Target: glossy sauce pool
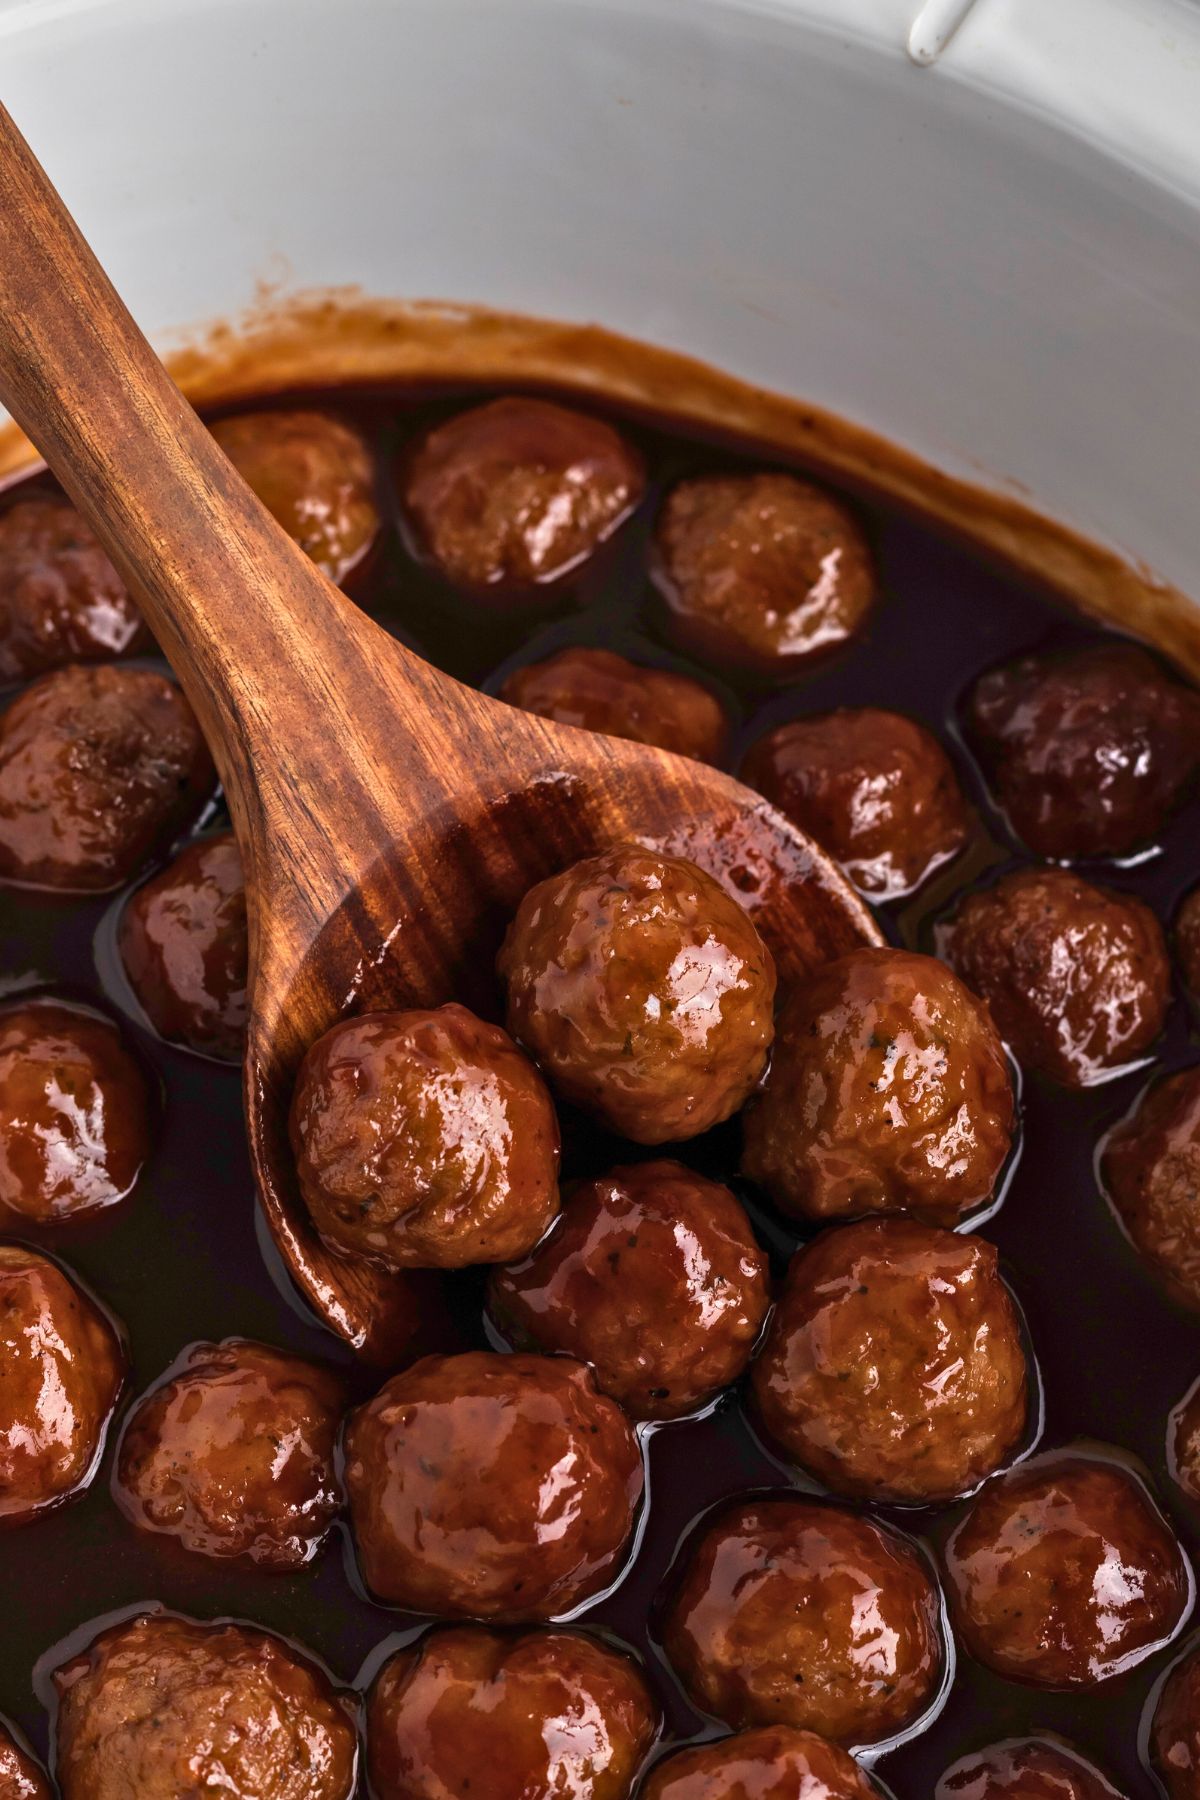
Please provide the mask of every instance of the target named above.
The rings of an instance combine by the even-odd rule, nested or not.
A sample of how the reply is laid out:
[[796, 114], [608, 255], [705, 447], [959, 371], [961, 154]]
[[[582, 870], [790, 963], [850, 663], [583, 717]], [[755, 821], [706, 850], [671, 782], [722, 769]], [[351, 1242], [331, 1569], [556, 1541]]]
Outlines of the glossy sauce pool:
[[[243, 1617], [300, 1640], [347, 1685], [368, 1680], [388, 1650], [423, 1623], [369, 1604], [358, 1587], [344, 1537], [298, 1575], [262, 1575], [189, 1556], [169, 1539], [136, 1532], [109, 1496], [113, 1446], [126, 1408], [193, 1341], [245, 1335], [347, 1366], [336, 1340], [305, 1319], [257, 1230], [237, 1071], [160, 1042], [144, 1025], [120, 973], [114, 930], [125, 895], [78, 899], [0, 888], [0, 993], [37, 986], [109, 1008], [157, 1078], [161, 1107], [155, 1150], [132, 1198], [82, 1227], [15, 1233], [65, 1259], [124, 1322], [131, 1344], [132, 1376], [98, 1476], [83, 1498], [0, 1541], [0, 1709], [47, 1753], [46, 1673], [109, 1616], [153, 1600], [197, 1617]], [[898, 515], [858, 499], [878, 555], [884, 595], [864, 637], [782, 691], [729, 687], [654, 638], [646, 540], [661, 492], [680, 474], [787, 463], [764, 448], [714, 441], [661, 420], [622, 419], [648, 459], [650, 488], [636, 515], [541, 616], [480, 609], [412, 558], [390, 479], [400, 450], [417, 431], [483, 394], [430, 391], [316, 396], [356, 420], [377, 445], [385, 529], [381, 546], [348, 590], [382, 624], [452, 675], [493, 691], [512, 668], [570, 643], [605, 645], [637, 660], [695, 673], [722, 694], [737, 721], [730, 766], [760, 732], [796, 714], [844, 704], [892, 706], [922, 719], [950, 749], [982, 824], [969, 849], [915, 897], [881, 911], [893, 940], [931, 951], [933, 924], [955, 894], [999, 867], [1020, 863], [957, 735], [957, 704], [972, 678], [994, 662], [1041, 645], [1093, 642], [1102, 632]], [[1165, 1444], [1168, 1413], [1200, 1373], [1200, 1329], [1171, 1302], [1121, 1234], [1097, 1185], [1093, 1164], [1100, 1136], [1128, 1110], [1149, 1076], [1145, 1066], [1079, 1094], [1024, 1079], [1022, 1146], [1001, 1207], [980, 1229], [997, 1244], [1026, 1319], [1044, 1396], [1043, 1448], [1096, 1439], [1141, 1461], [1190, 1555], [1200, 1558], [1200, 1516], [1169, 1478]], [[681, 1538], [709, 1505], [750, 1490], [796, 1486], [796, 1478], [758, 1444], [735, 1392], [707, 1415], [646, 1434], [650, 1499], [635, 1557], [614, 1591], [580, 1616], [641, 1653], [666, 1710], [668, 1742], [716, 1732], [689, 1706], [654, 1645], [653, 1608]], [[922, 1732], [877, 1759], [875, 1772], [900, 1800], [926, 1800], [942, 1770], [970, 1749], [1004, 1737], [1057, 1731], [1098, 1762], [1131, 1799], [1158, 1791], [1138, 1754], [1139, 1727], [1148, 1696], [1179, 1643], [1092, 1692], [1053, 1694], [1004, 1682], [960, 1655], [943, 1710]], [[1146, 899], [1165, 926], [1200, 871], [1200, 803], [1174, 817], [1157, 850], [1128, 868], [1102, 867], [1100, 880]], [[780, 1274], [799, 1237], [738, 1181], [736, 1123], [669, 1151], [742, 1194]], [[564, 1111], [564, 1177], [595, 1173], [640, 1153]], [[1155, 1064], [1172, 1070], [1196, 1060], [1196, 1022], [1177, 989]], [[456, 1327], [464, 1344], [485, 1345], [479, 1275], [456, 1281]], [[957, 1511], [871, 1510], [932, 1543], [946, 1533]], [[357, 1393], [370, 1394], [378, 1376], [356, 1371]]]

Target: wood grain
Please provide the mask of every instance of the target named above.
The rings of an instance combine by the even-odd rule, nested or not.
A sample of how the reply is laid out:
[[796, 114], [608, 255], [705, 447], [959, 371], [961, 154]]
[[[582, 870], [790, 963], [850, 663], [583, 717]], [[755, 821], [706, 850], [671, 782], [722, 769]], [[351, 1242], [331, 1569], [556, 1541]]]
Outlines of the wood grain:
[[825, 854], [731, 778], [681, 758], [548, 723], [462, 688], [386, 636], [316, 571], [240, 480], [146, 343], [10, 118], [0, 109], [0, 397], [37, 445], [125, 575], [201, 720], [223, 780], [246, 870], [251, 923], [251, 1022], [246, 1068], [247, 1123], [261, 1201], [274, 1238], [300, 1290], [327, 1324], [366, 1356], [392, 1362], [411, 1336], [412, 1284], [325, 1249], [298, 1198], [287, 1139], [287, 1110], [296, 1067], [307, 1045], [347, 1008], [439, 1002], [453, 995], [489, 1008], [492, 961], [503, 924], [530, 883], [605, 842], [664, 843], [711, 868], [756, 916], [788, 979], [878, 932], [868, 913]]

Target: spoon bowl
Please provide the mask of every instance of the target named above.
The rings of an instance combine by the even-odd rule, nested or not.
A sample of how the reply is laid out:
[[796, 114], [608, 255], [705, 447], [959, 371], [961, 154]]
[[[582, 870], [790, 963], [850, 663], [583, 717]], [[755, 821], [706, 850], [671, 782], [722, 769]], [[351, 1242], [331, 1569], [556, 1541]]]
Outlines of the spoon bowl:
[[723, 773], [665, 752], [550, 723], [465, 688], [402, 647], [326, 580], [255, 499], [156, 359], [9, 116], [0, 107], [0, 396], [46, 458], [125, 576], [200, 719], [223, 782], [244, 863], [250, 922], [250, 1021], [245, 1072], [247, 1120], [256, 1181], [267, 1224], [294, 1283], [323, 1321], [366, 1358], [394, 1363], [413, 1337], [416, 1283], [331, 1251], [316, 1235], [298, 1192], [286, 1128], [293, 1081], [306, 1047], [346, 1012], [458, 1000], [495, 1015], [494, 956], [507, 921], [531, 884], [602, 846], [631, 840], [691, 858], [717, 877], [756, 919], [786, 983], [857, 944], [881, 941], [873, 918], [829, 857], [759, 798]]

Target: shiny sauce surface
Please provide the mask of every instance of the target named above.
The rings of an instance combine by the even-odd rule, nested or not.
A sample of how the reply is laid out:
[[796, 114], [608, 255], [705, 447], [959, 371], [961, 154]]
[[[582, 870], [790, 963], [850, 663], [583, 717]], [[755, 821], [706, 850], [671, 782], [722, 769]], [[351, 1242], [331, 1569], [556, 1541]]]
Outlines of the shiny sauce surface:
[[[110, 1617], [154, 1600], [189, 1615], [244, 1618], [300, 1640], [345, 1684], [366, 1683], [390, 1651], [425, 1624], [368, 1602], [343, 1537], [307, 1568], [284, 1576], [206, 1561], [132, 1527], [110, 1497], [113, 1454], [124, 1410], [194, 1342], [242, 1335], [306, 1354], [345, 1371], [357, 1397], [367, 1398], [377, 1381], [302, 1313], [256, 1221], [237, 1070], [165, 1043], [147, 1028], [121, 972], [116, 929], [128, 893], [79, 898], [0, 887], [0, 997], [37, 989], [112, 1011], [150, 1077], [157, 1113], [150, 1161], [127, 1202], [79, 1223], [15, 1234], [65, 1259], [127, 1327], [132, 1375], [98, 1475], [83, 1497], [0, 1541], [0, 1710], [48, 1753], [47, 1673]], [[427, 391], [300, 396], [356, 421], [376, 448], [384, 529], [379, 547], [346, 587], [385, 628], [456, 677], [495, 693], [513, 670], [571, 644], [600, 645], [643, 663], [697, 675], [724, 698], [736, 723], [726, 767], [767, 729], [802, 713], [843, 705], [896, 707], [928, 725], [948, 748], [980, 822], [968, 847], [915, 896], [879, 910], [893, 942], [932, 951], [936, 921], [963, 890], [1025, 861], [992, 806], [959, 729], [962, 695], [983, 669], [1027, 650], [1094, 643], [1106, 634], [907, 519], [855, 496], [879, 562], [883, 594], [863, 636], [778, 690], [720, 676], [665, 648], [654, 630], [646, 548], [661, 494], [682, 475], [788, 465], [766, 447], [704, 438], [661, 419], [613, 415], [646, 457], [648, 493], [632, 518], [544, 611], [512, 612], [466, 600], [414, 554], [397, 501], [394, 474], [411, 439], [481, 394]], [[1200, 1333], [1125, 1240], [1098, 1186], [1094, 1161], [1101, 1137], [1127, 1113], [1151, 1072], [1143, 1065], [1093, 1088], [1071, 1093], [1030, 1075], [1023, 1081], [1021, 1148], [1000, 1208], [978, 1228], [995, 1243], [1022, 1309], [1040, 1376], [1040, 1448], [1099, 1441], [1144, 1464], [1188, 1554], [1200, 1556], [1200, 1513], [1169, 1476], [1167, 1417], [1200, 1373]], [[650, 1502], [632, 1561], [613, 1590], [585, 1609], [579, 1622], [635, 1649], [664, 1705], [671, 1744], [714, 1734], [715, 1727], [692, 1709], [658, 1649], [655, 1608], [682, 1539], [710, 1506], [751, 1490], [806, 1487], [759, 1442], [736, 1391], [703, 1416], [644, 1430]], [[985, 1742], [1056, 1731], [1098, 1762], [1132, 1800], [1158, 1791], [1139, 1755], [1139, 1726], [1148, 1698], [1178, 1645], [1092, 1691], [1051, 1693], [1001, 1680], [960, 1652], [942, 1711], [918, 1735], [877, 1757], [874, 1773], [901, 1800], [925, 1800], [948, 1765]], [[1127, 867], [1097, 866], [1098, 880], [1146, 900], [1166, 927], [1200, 870], [1200, 802], [1177, 812], [1154, 850]], [[739, 1132], [735, 1121], [669, 1151], [743, 1197], [778, 1276], [804, 1235], [737, 1177]], [[563, 1107], [564, 1177], [597, 1176], [630, 1157], [630, 1147]], [[1177, 980], [1166, 1029], [1154, 1052], [1155, 1073], [1195, 1062], [1197, 1024]], [[485, 1347], [482, 1271], [455, 1278], [456, 1324], [464, 1347]], [[873, 1506], [874, 1514], [933, 1544], [943, 1541], [962, 1510]], [[225, 821], [218, 803], [204, 823]]]

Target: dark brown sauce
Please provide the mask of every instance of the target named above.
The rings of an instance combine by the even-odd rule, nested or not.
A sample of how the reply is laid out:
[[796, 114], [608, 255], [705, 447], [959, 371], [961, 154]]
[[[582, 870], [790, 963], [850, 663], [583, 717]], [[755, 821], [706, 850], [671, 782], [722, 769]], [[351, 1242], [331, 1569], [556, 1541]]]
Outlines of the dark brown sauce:
[[[697, 674], [725, 698], [737, 722], [730, 766], [758, 733], [796, 713], [841, 704], [891, 706], [914, 713], [949, 744], [983, 824], [976, 841], [914, 900], [885, 910], [885, 929], [898, 941], [931, 950], [933, 923], [953, 893], [1016, 857], [956, 733], [959, 696], [983, 667], [1039, 645], [1093, 642], [1098, 630], [896, 514], [865, 504], [886, 592], [865, 638], [780, 693], [728, 685], [656, 642], [646, 560], [648, 529], [664, 485], [685, 472], [787, 459], [643, 418], [626, 420], [645, 452], [652, 477], [646, 503], [573, 585], [548, 589], [524, 616], [477, 608], [414, 559], [405, 542], [389, 475], [411, 434], [478, 392], [336, 396], [377, 441], [386, 539], [349, 591], [386, 627], [450, 673], [494, 692], [509, 669], [569, 643], [600, 644], [640, 660]], [[67, 899], [12, 889], [0, 891], [0, 994], [35, 985], [109, 1006], [160, 1079], [164, 1100], [156, 1149], [132, 1199], [80, 1227], [20, 1235], [62, 1254], [124, 1322], [133, 1348], [129, 1398], [142, 1393], [193, 1340], [248, 1335], [346, 1366], [337, 1343], [303, 1316], [256, 1225], [237, 1071], [159, 1042], [143, 1024], [118, 968], [113, 929], [123, 898]], [[1098, 1439], [1143, 1464], [1190, 1554], [1200, 1554], [1200, 1517], [1168, 1477], [1167, 1415], [1200, 1373], [1200, 1335], [1127, 1244], [1097, 1186], [1093, 1163], [1099, 1137], [1126, 1112], [1148, 1077], [1144, 1066], [1083, 1093], [1063, 1093], [1032, 1077], [1023, 1084], [1023, 1146], [1002, 1207], [981, 1228], [999, 1247], [1037, 1354], [1044, 1402], [1043, 1448]], [[418, 1623], [365, 1600], [344, 1541], [294, 1577], [257, 1574], [190, 1557], [167, 1539], [140, 1534], [115, 1509], [108, 1485], [117, 1423], [99, 1476], [82, 1498], [0, 1543], [0, 1708], [46, 1753], [45, 1672], [109, 1615], [152, 1600], [197, 1617], [242, 1616], [301, 1641], [347, 1683], [365, 1679]], [[581, 1617], [643, 1653], [666, 1709], [670, 1741], [712, 1734], [716, 1727], [693, 1712], [657, 1651], [648, 1622], [680, 1541], [709, 1506], [748, 1490], [792, 1485], [793, 1478], [757, 1441], [734, 1394], [705, 1416], [646, 1434], [651, 1500], [635, 1558], [616, 1589]], [[1057, 1731], [1103, 1765], [1130, 1800], [1157, 1791], [1138, 1754], [1139, 1720], [1175, 1646], [1091, 1693], [1048, 1694], [1002, 1681], [961, 1655], [945, 1707], [926, 1729], [875, 1764], [898, 1800], [926, 1800], [943, 1769], [969, 1749], [1003, 1738]], [[1155, 854], [1100, 878], [1147, 901], [1165, 924], [1197, 874], [1200, 802], [1175, 817]], [[726, 1126], [671, 1152], [742, 1192], [779, 1272], [798, 1238], [736, 1179], [737, 1126]], [[565, 1175], [596, 1174], [633, 1152], [564, 1109]], [[1196, 1060], [1196, 1021], [1177, 995], [1155, 1063], [1172, 1069]], [[457, 1281], [458, 1323], [466, 1342], [484, 1344], [479, 1276]], [[947, 1531], [956, 1514], [874, 1509], [904, 1529], [931, 1540]], [[356, 1371], [357, 1392], [370, 1392], [374, 1377]]]

